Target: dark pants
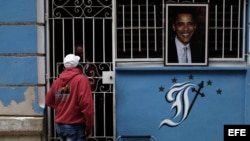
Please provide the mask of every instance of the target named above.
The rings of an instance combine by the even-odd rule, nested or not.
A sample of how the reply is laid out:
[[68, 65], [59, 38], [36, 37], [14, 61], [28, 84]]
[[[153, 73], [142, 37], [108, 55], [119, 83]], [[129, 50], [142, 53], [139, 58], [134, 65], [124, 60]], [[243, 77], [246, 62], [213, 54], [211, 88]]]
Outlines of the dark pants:
[[66, 125], [68, 124], [56, 124], [56, 131], [60, 139], [60, 141], [86, 141], [85, 136], [85, 126], [82, 124]]

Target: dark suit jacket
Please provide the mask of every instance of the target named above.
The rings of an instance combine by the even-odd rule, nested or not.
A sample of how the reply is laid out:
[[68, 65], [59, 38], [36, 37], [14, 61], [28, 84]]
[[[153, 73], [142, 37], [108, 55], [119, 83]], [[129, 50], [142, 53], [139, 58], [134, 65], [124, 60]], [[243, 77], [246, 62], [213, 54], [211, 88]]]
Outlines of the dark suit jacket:
[[[191, 43], [190, 41], [190, 49], [191, 53], [192, 63], [205, 63], [205, 43], [198, 43], [200, 42], [196, 40], [196, 43], [193, 39]], [[168, 44], [166, 50], [167, 48], [167, 63], [178, 63], [178, 56], [176, 47], [174, 38], [170, 40], [169, 40]]]

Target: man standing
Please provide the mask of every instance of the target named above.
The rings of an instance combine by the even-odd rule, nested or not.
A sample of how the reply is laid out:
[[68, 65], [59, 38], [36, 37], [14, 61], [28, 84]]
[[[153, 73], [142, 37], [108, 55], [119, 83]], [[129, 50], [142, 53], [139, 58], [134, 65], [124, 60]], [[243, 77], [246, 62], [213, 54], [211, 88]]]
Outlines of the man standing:
[[46, 102], [47, 106], [55, 109], [55, 117], [56, 129], [57, 133], [60, 138], [60, 141], [84, 141], [92, 135], [94, 116], [94, 106], [90, 84], [86, 76], [84, 76], [81, 70], [77, 68], [80, 58], [80, 57], [73, 54], [68, 54], [63, 61], [65, 69], [53, 83], [51, 87], [46, 95]]

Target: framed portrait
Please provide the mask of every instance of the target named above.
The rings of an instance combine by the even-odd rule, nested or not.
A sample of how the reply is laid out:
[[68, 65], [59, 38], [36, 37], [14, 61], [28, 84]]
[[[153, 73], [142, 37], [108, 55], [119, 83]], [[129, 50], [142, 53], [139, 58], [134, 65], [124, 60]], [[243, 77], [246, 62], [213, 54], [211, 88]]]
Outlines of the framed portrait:
[[207, 3], [198, 4], [192, 3], [166, 3], [166, 12], [165, 16], [166, 22], [165, 29], [165, 53], [164, 58], [165, 66], [208, 66], [208, 22], [209, 8]]

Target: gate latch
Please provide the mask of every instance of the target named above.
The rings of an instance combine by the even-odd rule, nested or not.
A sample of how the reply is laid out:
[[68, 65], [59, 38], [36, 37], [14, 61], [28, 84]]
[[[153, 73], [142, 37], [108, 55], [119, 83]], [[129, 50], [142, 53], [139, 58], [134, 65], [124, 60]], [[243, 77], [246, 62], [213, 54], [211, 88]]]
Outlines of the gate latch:
[[103, 80], [102, 78], [102, 83], [105, 84], [113, 84], [114, 82], [114, 72], [112, 71], [103, 71], [102, 74]]

